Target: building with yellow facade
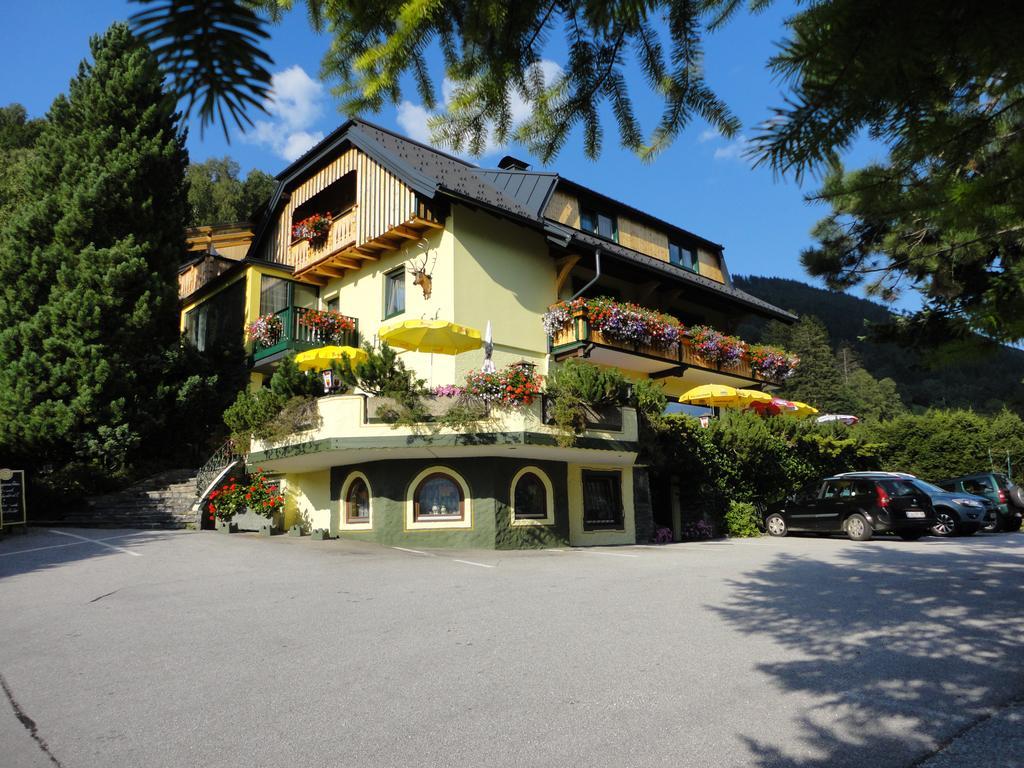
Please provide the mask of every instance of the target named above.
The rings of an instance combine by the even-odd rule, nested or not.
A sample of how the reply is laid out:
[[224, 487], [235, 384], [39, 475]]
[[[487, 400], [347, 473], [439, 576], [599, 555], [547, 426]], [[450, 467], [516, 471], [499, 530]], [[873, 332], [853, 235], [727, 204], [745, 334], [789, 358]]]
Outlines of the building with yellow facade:
[[[704, 382], [760, 387], [772, 384], [743, 361], [728, 369], [704, 362], [685, 342], [662, 350], [614, 341], [578, 319], [550, 337], [541, 319], [552, 304], [580, 296], [610, 296], [671, 314], [687, 325], [702, 324], [730, 331], [749, 315], [791, 321], [792, 315], [732, 287], [721, 245], [549, 172], [537, 172], [509, 157], [493, 169], [481, 168], [361, 120], [350, 120], [282, 172], [270, 203], [257, 225], [190, 231], [190, 260], [181, 269], [182, 331], [200, 349], [222, 338], [237, 338], [247, 324], [272, 314], [281, 332], [267, 344], [249, 344], [252, 386], [262, 386], [284, 355], [324, 344], [302, 319], [311, 311], [332, 310], [350, 318], [347, 345], [378, 341], [381, 331], [406, 321], [439, 321], [481, 332], [490, 323], [496, 366], [525, 361], [543, 376], [568, 356], [620, 369], [632, 378], [655, 377], [674, 396]], [[373, 398], [355, 392], [319, 397], [320, 425], [274, 445], [255, 444], [247, 461], [282, 480], [288, 494], [288, 518], [347, 537], [414, 546], [516, 547], [632, 543], [650, 536], [651, 508], [646, 472], [637, 465], [637, 415], [629, 407], [592, 426], [570, 447], [560, 446], [539, 404], [497, 413], [477, 429], [421, 429], [391, 426], [375, 418]], [[460, 383], [484, 362], [482, 349], [454, 354], [402, 350], [403, 361], [432, 387]], [[295, 225], [322, 215], [328, 220], [317, 240], [293, 238]]]

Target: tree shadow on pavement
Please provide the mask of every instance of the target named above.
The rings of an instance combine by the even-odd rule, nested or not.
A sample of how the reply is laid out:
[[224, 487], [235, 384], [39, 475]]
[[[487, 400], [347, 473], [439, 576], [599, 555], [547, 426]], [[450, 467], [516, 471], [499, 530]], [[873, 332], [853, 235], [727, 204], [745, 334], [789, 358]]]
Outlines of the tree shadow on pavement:
[[182, 534], [178, 531], [168, 530], [77, 528], [63, 526], [59, 528], [49, 528], [29, 527], [26, 534], [9, 534], [0, 540], [0, 580], [32, 572], [52, 569], [84, 560], [123, 554], [115, 548], [131, 549], [145, 543]]
[[781, 747], [751, 725], [744, 736], [756, 765], [775, 768], [910, 765], [1024, 689], [1024, 657], [1020, 649], [1024, 623], [1024, 536], [927, 542], [912, 547], [884, 539], [856, 546], [838, 542], [842, 554], [828, 562], [787, 552], [741, 581], [731, 581], [732, 598], [716, 611], [739, 633], [770, 639], [785, 649], [784, 660], [765, 660], [756, 667], [784, 697], [790, 693], [815, 702], [799, 718], [800, 742]]

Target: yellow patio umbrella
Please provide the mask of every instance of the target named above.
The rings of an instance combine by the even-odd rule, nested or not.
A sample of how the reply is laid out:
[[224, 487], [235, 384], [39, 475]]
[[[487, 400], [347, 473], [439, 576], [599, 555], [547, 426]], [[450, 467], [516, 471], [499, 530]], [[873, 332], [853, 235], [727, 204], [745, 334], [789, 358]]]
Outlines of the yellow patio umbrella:
[[383, 326], [378, 331], [379, 338], [390, 345], [411, 351], [452, 355], [480, 348], [483, 344], [480, 331], [473, 328], [442, 320], [411, 319]]
[[709, 407], [744, 408], [755, 402], [771, 402], [772, 395], [754, 390], [739, 389], [725, 385], [707, 384], [692, 388], [678, 398], [680, 403]]
[[294, 357], [300, 371], [327, 369], [333, 361], [340, 361], [346, 354], [354, 364], [367, 358], [367, 354], [364, 350], [349, 346], [325, 346], [299, 353]]
[[796, 406], [796, 410], [784, 412], [790, 415], [800, 417], [817, 414], [819, 410], [805, 403], [797, 401], [790, 401]]

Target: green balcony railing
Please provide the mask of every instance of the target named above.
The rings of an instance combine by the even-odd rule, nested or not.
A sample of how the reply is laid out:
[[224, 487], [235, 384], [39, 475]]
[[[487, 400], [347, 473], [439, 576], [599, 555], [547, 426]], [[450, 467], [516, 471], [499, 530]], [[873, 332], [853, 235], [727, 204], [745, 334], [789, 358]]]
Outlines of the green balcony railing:
[[255, 364], [286, 351], [299, 352], [324, 346], [333, 345], [359, 347], [358, 319], [348, 318], [352, 321], [353, 329], [344, 331], [336, 338], [325, 338], [325, 334], [320, 329], [312, 327], [304, 321], [304, 315], [315, 310], [301, 307], [287, 307], [274, 314], [281, 319], [282, 329], [281, 336], [275, 343], [267, 345], [257, 342], [253, 343], [252, 359]]

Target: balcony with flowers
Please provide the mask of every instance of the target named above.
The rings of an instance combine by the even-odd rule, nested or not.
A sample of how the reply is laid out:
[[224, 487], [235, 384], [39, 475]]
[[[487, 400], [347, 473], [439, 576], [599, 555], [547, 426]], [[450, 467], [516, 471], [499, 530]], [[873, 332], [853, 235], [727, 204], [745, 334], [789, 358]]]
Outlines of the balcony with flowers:
[[261, 316], [246, 328], [246, 339], [252, 346], [253, 364], [269, 361], [289, 351], [299, 352], [329, 345], [359, 347], [358, 319], [330, 310], [322, 310], [293, 306], [288, 306], [278, 312]]
[[556, 360], [572, 357], [586, 357], [594, 362], [645, 373], [654, 378], [682, 376], [690, 369], [703, 371], [708, 382], [739, 380], [777, 385], [790, 375], [799, 362], [797, 358], [776, 347], [749, 344], [738, 338], [704, 325], [686, 327], [676, 318], [649, 308], [604, 297], [577, 299], [552, 305], [542, 318], [548, 335], [550, 351]]
[[356, 208], [352, 207], [345, 211], [337, 214], [329, 212], [315, 213], [293, 224], [289, 249], [289, 261], [293, 266], [296, 274], [308, 271], [338, 258], [340, 253], [356, 244]]

